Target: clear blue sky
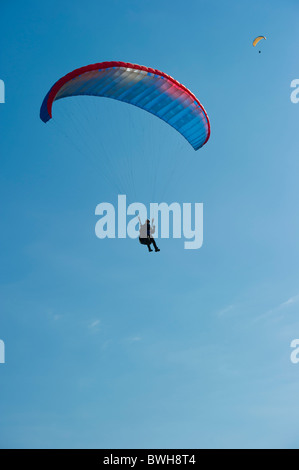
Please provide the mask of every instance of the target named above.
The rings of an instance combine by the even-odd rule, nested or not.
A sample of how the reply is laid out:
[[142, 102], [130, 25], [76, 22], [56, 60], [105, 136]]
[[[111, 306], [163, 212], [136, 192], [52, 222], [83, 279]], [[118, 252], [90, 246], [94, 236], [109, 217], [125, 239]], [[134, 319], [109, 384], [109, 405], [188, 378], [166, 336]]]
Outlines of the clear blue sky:
[[[6, 103], [0, 105], [1, 153], [0, 192], [1, 196], [0, 335], [6, 346], [6, 364], [0, 364], [0, 447], [138, 448], [299, 447], [299, 365], [290, 363], [290, 340], [299, 337], [299, 307], [298, 132], [299, 106], [290, 102], [290, 82], [298, 77], [298, 1], [220, 1], [134, 1], [96, 0], [49, 1], [17, 0], [0, 5], [1, 45], [0, 77], [6, 84]], [[182, 240], [160, 240], [161, 253], [149, 253], [134, 240], [98, 240], [94, 233], [96, 204], [104, 201], [115, 202], [116, 193], [86, 156], [70, 148], [72, 138], [81, 142], [68, 121], [66, 125], [71, 140], [56, 132], [55, 122], [44, 125], [39, 119], [39, 107], [46, 92], [58, 78], [75, 68], [103, 60], [122, 60], [158, 68], [185, 84], [203, 102], [211, 121], [211, 139], [204, 148], [195, 153], [182, 138], [160, 121], [155, 122], [139, 110], [128, 111], [137, 129], [129, 132], [123, 104], [105, 101], [96, 136], [90, 138], [94, 150], [99, 138], [108, 149], [110, 140], [116, 163], [129, 154], [136, 163], [135, 186], [141, 188], [142, 170], [138, 155], [146, 161], [153, 155], [169, 162], [178, 142], [180, 146], [176, 184], [170, 184], [167, 201], [204, 202], [204, 244], [200, 250], [184, 250]], [[252, 39], [260, 33], [268, 37], [261, 46], [262, 54], [252, 47]], [[147, 123], [153, 123], [153, 151], [149, 148]], [[55, 107], [57, 118], [64, 112], [62, 99]], [[163, 177], [157, 189], [157, 199], [165, 188]], [[141, 128], [146, 129], [143, 143]]]

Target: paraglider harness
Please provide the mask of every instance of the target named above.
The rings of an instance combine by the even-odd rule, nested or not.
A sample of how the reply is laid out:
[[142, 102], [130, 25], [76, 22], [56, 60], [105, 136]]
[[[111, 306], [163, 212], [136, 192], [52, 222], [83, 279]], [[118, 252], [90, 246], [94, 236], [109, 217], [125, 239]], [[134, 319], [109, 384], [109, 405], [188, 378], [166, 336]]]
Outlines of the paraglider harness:
[[141, 224], [141, 221], [139, 217], [140, 227], [140, 231], [139, 242], [144, 245], [147, 245], [151, 243], [151, 232], [153, 233], [149, 222], [146, 221], [144, 224]]
[[157, 246], [155, 240], [151, 235], [155, 232], [155, 227], [153, 224], [154, 219], [152, 219], [152, 228], [148, 219], [146, 220], [145, 224], [141, 224], [141, 221], [139, 217], [140, 228], [140, 231], [139, 242], [144, 245], [147, 245], [149, 252], [153, 251], [151, 248], [151, 244], [153, 244], [155, 251], [155, 252], [159, 252], [160, 250]]

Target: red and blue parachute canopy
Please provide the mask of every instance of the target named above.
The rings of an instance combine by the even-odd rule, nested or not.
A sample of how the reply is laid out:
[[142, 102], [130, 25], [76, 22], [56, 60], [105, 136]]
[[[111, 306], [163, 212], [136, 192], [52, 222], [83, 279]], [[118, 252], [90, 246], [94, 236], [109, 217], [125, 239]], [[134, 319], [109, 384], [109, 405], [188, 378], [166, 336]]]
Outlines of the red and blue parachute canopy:
[[207, 113], [197, 98], [184, 86], [168, 75], [160, 71], [147, 67], [129, 63], [112, 61], [93, 64], [74, 70], [63, 77], [54, 84], [44, 99], [40, 112], [41, 119], [46, 122], [52, 118], [52, 106], [54, 101], [65, 97], [83, 95], [87, 95], [113, 98], [134, 105], [159, 117], [173, 127], [186, 138], [196, 151], [208, 141], [210, 134], [210, 125]]

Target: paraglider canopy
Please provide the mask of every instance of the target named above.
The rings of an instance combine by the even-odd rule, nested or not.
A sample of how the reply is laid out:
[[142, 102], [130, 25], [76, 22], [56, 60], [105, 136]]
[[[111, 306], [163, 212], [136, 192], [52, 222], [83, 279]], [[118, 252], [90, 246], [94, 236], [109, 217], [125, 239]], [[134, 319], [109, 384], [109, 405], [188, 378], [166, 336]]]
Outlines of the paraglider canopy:
[[266, 37], [264, 36], [257, 36], [253, 41], [253, 46], [255, 47], [258, 43], [260, 40], [265, 39], [266, 41]]
[[[255, 47], [262, 39], [266, 40], [266, 37], [264, 36], [257, 36], [253, 41], [253, 47]], [[259, 53], [261, 52], [260, 50]]]
[[52, 106], [54, 101], [66, 97], [85, 95], [111, 98], [134, 105], [149, 112], [163, 120], [185, 137], [195, 150], [201, 148], [208, 140], [210, 136], [210, 125], [207, 113], [195, 95], [183, 85], [168, 75], [158, 70], [147, 67], [129, 63], [112, 61], [93, 64], [74, 70], [57, 81], [52, 87], [45, 97], [41, 107], [40, 114], [42, 121], [46, 122], [52, 118]]

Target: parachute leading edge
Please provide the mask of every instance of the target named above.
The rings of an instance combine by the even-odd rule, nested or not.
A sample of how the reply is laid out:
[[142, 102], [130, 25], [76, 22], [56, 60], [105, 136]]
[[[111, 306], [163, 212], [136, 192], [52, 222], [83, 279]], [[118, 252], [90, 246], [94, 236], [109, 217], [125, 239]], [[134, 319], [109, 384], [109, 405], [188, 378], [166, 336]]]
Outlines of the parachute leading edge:
[[195, 150], [201, 148], [208, 140], [210, 136], [210, 124], [208, 116], [204, 108], [196, 97], [183, 85], [168, 75], [155, 69], [124, 62], [101, 62], [103, 63], [92, 64], [75, 70], [66, 75], [55, 83], [45, 97], [41, 107], [40, 114], [42, 121], [46, 122], [52, 118], [52, 108], [53, 102], [59, 99], [71, 96], [88, 95], [111, 98], [134, 105], [155, 115], [169, 124], [185, 137]]

